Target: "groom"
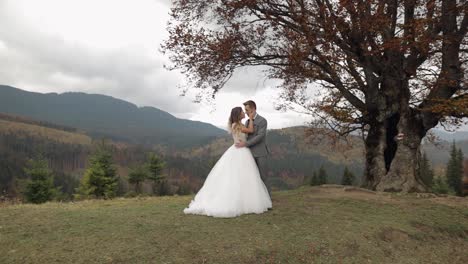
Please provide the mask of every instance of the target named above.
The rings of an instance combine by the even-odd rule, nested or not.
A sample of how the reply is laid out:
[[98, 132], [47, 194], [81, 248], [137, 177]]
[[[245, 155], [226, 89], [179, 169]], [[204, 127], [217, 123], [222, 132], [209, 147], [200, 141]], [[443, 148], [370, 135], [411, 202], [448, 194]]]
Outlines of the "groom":
[[[236, 143], [236, 147], [248, 147], [250, 148], [260, 172], [261, 179], [265, 184], [271, 198], [271, 188], [270, 184], [267, 180], [267, 157], [269, 153], [268, 148], [266, 144], [267, 120], [261, 116], [256, 112], [256, 103], [251, 100], [244, 103], [245, 108], [245, 112], [249, 115], [252, 113], [254, 117], [253, 119], [254, 125], [254, 133], [248, 134], [247, 141], [245, 142]], [[247, 120], [245, 126], [248, 127], [250, 120]]]

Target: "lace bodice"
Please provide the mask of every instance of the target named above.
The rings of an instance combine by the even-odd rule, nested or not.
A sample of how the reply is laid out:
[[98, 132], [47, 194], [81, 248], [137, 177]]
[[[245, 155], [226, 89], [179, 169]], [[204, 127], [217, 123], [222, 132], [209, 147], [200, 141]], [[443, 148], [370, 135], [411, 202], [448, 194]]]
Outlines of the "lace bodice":
[[243, 133], [242, 132], [235, 129], [236, 124], [233, 124], [231, 128], [232, 128], [232, 134], [234, 142], [235, 143], [237, 143], [241, 141], [246, 142], [247, 136], [247, 134]]
[[233, 131], [232, 135], [233, 137], [234, 143], [237, 143], [241, 141], [246, 142], [247, 136], [247, 134], [240, 132]]

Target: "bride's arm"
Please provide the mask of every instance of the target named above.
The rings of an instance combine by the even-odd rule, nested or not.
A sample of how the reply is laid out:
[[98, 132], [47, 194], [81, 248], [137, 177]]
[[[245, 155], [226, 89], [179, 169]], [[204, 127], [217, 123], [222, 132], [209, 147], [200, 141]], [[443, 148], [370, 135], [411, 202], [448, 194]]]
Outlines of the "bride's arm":
[[243, 125], [242, 124], [241, 131], [241, 132], [246, 133], [252, 133], [254, 132], [254, 128], [253, 124], [254, 122], [252, 118], [253, 117], [248, 117], [250, 118], [249, 122], [249, 126], [247, 127], [246, 127]]

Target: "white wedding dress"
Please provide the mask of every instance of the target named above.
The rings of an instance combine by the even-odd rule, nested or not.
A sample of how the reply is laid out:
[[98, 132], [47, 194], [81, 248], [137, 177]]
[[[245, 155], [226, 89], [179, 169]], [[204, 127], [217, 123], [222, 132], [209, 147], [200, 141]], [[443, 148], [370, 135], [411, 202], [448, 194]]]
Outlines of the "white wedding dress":
[[[249, 148], [245, 147], [241, 148], [232, 145], [220, 158], [210, 172], [203, 185], [189, 205], [184, 211], [185, 214], [194, 214], [211, 216], [216, 217], [235, 217], [244, 214], [253, 213], [260, 214], [272, 207], [272, 203], [266, 187], [261, 179], [258, 168]], [[233, 132], [234, 143], [241, 141], [246, 141], [246, 134], [239, 132]]]

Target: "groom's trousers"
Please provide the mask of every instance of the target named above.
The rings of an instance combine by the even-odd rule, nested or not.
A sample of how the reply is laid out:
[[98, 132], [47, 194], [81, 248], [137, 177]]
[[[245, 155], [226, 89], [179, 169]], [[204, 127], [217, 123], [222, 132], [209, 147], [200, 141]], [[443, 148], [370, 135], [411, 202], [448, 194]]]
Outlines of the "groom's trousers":
[[264, 182], [267, 188], [268, 192], [271, 198], [271, 188], [270, 183], [267, 178], [268, 177], [267, 172], [268, 167], [267, 162], [267, 156], [264, 156], [260, 157], [254, 157], [255, 160], [259, 170], [262, 181]]

